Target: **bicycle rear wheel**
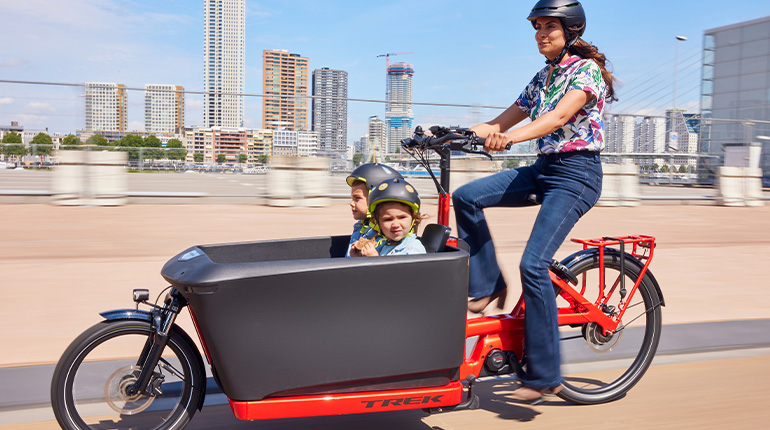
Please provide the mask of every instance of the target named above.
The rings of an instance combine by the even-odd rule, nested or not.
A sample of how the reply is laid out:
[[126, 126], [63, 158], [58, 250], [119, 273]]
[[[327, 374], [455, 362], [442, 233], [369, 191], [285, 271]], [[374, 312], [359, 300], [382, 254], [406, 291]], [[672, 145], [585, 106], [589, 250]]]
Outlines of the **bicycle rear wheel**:
[[[661, 302], [654, 279], [648, 270], [630, 301], [617, 331], [611, 335], [605, 335], [596, 323], [583, 324], [578, 327], [560, 326], [562, 359], [563, 387], [558, 396], [576, 404], [596, 404], [612, 401], [621, 397], [641, 379], [651, 363], [658, 346], [661, 334]], [[580, 254], [566, 264], [579, 279], [578, 289], [590, 302], [596, 302], [602, 293], [599, 280], [600, 264], [598, 252]], [[619, 285], [621, 275], [620, 268], [620, 254], [616, 252], [604, 252], [605, 278], [604, 294], [608, 294], [613, 285]], [[642, 268], [638, 260], [627, 254], [625, 260], [625, 284], [629, 292], [638, 278]], [[619, 308], [620, 295], [616, 287], [608, 305]], [[567, 302], [557, 296], [557, 301], [560, 307]]]

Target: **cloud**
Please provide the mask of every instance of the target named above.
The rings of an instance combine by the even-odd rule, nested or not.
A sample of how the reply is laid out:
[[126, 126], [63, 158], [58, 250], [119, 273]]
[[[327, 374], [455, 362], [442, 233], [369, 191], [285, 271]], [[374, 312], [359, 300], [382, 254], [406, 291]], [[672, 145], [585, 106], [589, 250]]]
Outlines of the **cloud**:
[[13, 104], [15, 100], [13, 98], [9, 97], [1, 97], [0, 100], [0, 105], [8, 105]]
[[127, 130], [132, 131], [144, 131], [144, 123], [139, 121], [129, 121], [127, 126]]
[[20, 58], [17, 58], [8, 60], [5, 61], [0, 63], [0, 67], [20, 67], [26, 65], [28, 62], [24, 59]]
[[490, 44], [483, 44], [479, 46], [484, 49], [495, 49], [495, 46]]
[[38, 115], [57, 111], [55, 107], [49, 103], [41, 102], [32, 102], [27, 104], [23, 109], [25, 113], [29, 114]]

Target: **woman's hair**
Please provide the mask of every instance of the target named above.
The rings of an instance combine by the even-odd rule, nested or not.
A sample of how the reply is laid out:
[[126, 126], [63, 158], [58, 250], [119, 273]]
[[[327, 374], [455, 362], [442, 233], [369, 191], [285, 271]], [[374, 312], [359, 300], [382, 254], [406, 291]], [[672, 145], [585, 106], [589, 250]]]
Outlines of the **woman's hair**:
[[[600, 68], [603, 80], [607, 86], [607, 94], [605, 99], [608, 103], [617, 100], [614, 93], [613, 83], [615, 79], [606, 66], [607, 61], [606, 57], [603, 53], [599, 52], [596, 46], [580, 38], [578, 38], [574, 44], [568, 49], [568, 53], [572, 55], [577, 55], [584, 58], [593, 60]], [[572, 35], [567, 35], [568, 37], [572, 37]]]

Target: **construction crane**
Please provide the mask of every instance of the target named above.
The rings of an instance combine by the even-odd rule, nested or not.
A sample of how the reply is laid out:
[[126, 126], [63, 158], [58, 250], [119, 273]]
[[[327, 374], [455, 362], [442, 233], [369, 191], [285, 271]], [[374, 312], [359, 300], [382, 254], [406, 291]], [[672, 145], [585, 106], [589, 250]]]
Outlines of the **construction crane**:
[[386, 59], [386, 71], [389, 66], [389, 57], [391, 56], [409, 54], [415, 53], [413, 51], [409, 51], [407, 52], [388, 53], [377, 55], [377, 58], [381, 57], [385, 57]]

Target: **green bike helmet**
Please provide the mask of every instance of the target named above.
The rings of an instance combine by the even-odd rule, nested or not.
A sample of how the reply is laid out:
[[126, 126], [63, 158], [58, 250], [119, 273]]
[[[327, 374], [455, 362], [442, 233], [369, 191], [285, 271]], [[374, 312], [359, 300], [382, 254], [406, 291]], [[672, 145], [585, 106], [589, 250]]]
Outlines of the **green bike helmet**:
[[378, 163], [366, 163], [354, 169], [346, 179], [347, 184], [352, 187], [354, 182], [359, 181], [366, 183], [367, 187], [370, 191], [376, 186], [387, 179], [398, 178], [403, 179], [402, 175], [394, 169], [386, 165]]
[[408, 205], [415, 213], [419, 213], [420, 203], [420, 198], [415, 188], [402, 178], [392, 178], [384, 181], [379, 184], [375, 188], [370, 191], [369, 198], [369, 213], [373, 214], [376, 208], [380, 203], [389, 202], [399, 202]]

